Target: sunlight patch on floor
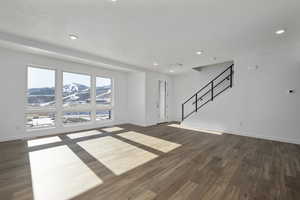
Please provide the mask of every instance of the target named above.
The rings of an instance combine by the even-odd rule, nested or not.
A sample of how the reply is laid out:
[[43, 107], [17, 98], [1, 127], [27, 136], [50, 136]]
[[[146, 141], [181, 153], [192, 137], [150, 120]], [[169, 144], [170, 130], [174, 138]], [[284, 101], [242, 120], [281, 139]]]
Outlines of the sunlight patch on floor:
[[29, 140], [27, 141], [28, 147], [32, 147], [42, 145], [49, 144], [57, 142], [61, 142], [62, 140], [57, 136], [53, 136], [55, 137], [50, 137], [37, 139]]
[[32, 152], [29, 153], [32, 181], [34, 197], [35, 200], [64, 200], [69, 199], [78, 195], [102, 183], [102, 180], [93, 172], [66, 146], [60, 146]]
[[194, 128], [184, 127], [179, 124], [169, 124], [171, 125], [167, 125], [171, 127], [184, 129], [189, 130], [196, 131], [204, 133], [214, 134], [219, 135], [223, 135], [223, 132], [218, 131], [214, 131], [201, 129]]
[[159, 138], [146, 135], [133, 131], [128, 131], [117, 135], [119, 136], [127, 139], [144, 145], [160, 151], [166, 153], [175, 149], [181, 146], [180, 144], [175, 143], [165, 140]]
[[115, 175], [119, 175], [124, 173], [141, 165], [157, 157], [158, 156], [154, 154], [124, 142], [110, 136], [79, 142], [78, 143], [80, 146], [93, 156], [100, 162], [112, 171]]
[[102, 132], [96, 130], [92, 130], [90, 131], [86, 131], [80, 132], [69, 134], [67, 136], [72, 139], [76, 139], [79, 138], [91, 136], [98, 135], [102, 134]]
[[123, 130], [125, 129], [118, 127], [114, 126], [116, 127], [103, 128], [102, 130], [109, 133]]

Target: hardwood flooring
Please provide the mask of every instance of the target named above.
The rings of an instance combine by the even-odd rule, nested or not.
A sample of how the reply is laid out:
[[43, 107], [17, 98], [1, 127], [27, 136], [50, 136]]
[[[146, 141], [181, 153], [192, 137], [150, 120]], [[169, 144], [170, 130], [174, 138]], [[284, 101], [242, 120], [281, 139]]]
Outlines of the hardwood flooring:
[[148, 127], [142, 127], [126, 124], [119, 126], [59, 135], [28, 141], [16, 141], [0, 143], [0, 200], [27, 200], [31, 199], [40, 200], [80, 199], [87, 200], [169, 200], [288, 200], [300, 200], [300, 145], [283, 143], [225, 134], [220, 135], [199, 132], [179, 128], [169, 124], [164, 124]]

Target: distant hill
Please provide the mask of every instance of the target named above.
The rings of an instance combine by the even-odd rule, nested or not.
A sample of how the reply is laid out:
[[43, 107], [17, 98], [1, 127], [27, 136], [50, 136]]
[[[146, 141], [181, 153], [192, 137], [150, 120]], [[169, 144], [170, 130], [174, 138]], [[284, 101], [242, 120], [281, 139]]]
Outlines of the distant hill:
[[[90, 98], [90, 88], [85, 85], [76, 83], [71, 83], [73, 84], [68, 84], [63, 86], [63, 100], [64, 104], [69, 104], [88, 103], [91, 101]], [[43, 87], [45, 88], [32, 88], [28, 89], [28, 104], [35, 107], [46, 106], [51, 105], [55, 103], [55, 89], [53, 88]], [[100, 102], [106, 104], [110, 103], [111, 93], [111, 86], [104, 86], [102, 87], [97, 87], [96, 90], [97, 102]]]
[[89, 89], [90, 88], [86, 86], [81, 84], [75, 83], [71, 83], [73, 84], [68, 84], [63, 86], [63, 92], [66, 93], [71, 93], [84, 91]]
[[50, 88], [47, 87], [43, 88], [31, 88], [28, 90], [28, 94], [31, 95], [54, 95], [55, 93], [55, 92], [54, 88]]

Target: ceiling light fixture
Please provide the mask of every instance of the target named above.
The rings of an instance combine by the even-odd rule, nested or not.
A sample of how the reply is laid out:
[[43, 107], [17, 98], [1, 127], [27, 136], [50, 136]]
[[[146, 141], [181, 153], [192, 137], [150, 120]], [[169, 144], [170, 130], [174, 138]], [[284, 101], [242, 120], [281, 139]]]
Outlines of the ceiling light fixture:
[[111, 0], [112, 2], [116, 2], [118, 0]]
[[174, 73], [174, 70], [169, 70], [170, 73]]
[[158, 66], [159, 64], [156, 62], [153, 63], [154, 66]]
[[70, 33], [69, 38], [72, 40], [77, 40], [78, 38], [78, 36], [71, 34]]
[[199, 55], [203, 54], [203, 51], [197, 51], [196, 54]]
[[278, 35], [280, 35], [286, 32], [285, 31], [284, 29], [280, 29], [281, 30], [277, 30], [275, 33]]

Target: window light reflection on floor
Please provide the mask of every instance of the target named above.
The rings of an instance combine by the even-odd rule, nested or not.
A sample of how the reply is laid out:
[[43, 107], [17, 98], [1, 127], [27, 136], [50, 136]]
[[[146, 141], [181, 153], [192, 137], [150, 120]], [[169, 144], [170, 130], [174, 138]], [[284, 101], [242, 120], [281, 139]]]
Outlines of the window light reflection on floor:
[[42, 145], [49, 144], [57, 142], [61, 142], [61, 139], [57, 136], [53, 136], [55, 137], [50, 137], [37, 139], [29, 140], [27, 141], [28, 147], [32, 147]]
[[125, 129], [118, 127], [114, 126], [116, 127], [112, 127], [104, 128], [102, 130], [109, 133], [123, 130]]
[[160, 151], [166, 153], [175, 149], [181, 146], [181, 145], [176, 143], [165, 140], [155, 137], [147, 135], [146, 135], [133, 131], [122, 133], [117, 135], [132, 141], [136, 142], [155, 149]]
[[89, 131], [85, 131], [69, 134], [67, 135], [69, 138], [74, 139], [85, 137], [91, 136], [98, 135], [102, 134], [102, 132], [96, 130], [93, 130]]
[[189, 130], [196, 131], [204, 133], [208, 133], [217, 135], [221, 135], [224, 133], [220, 131], [215, 131], [200, 129], [191, 128], [187, 127], [184, 127], [179, 124], [169, 124], [168, 126], [176, 128], [179, 128]]
[[119, 140], [110, 136], [78, 142], [78, 146], [79, 145], [95, 158], [109, 169], [116, 175], [120, 175], [145, 163], [159, 156], [132, 145], [125, 142]]
[[35, 200], [59, 200], [70, 199], [88, 190], [101, 184], [102, 180], [92, 171], [88, 168], [86, 164], [81, 161], [68, 147], [64, 145], [65, 146], [54, 147], [29, 153], [33, 190]]

